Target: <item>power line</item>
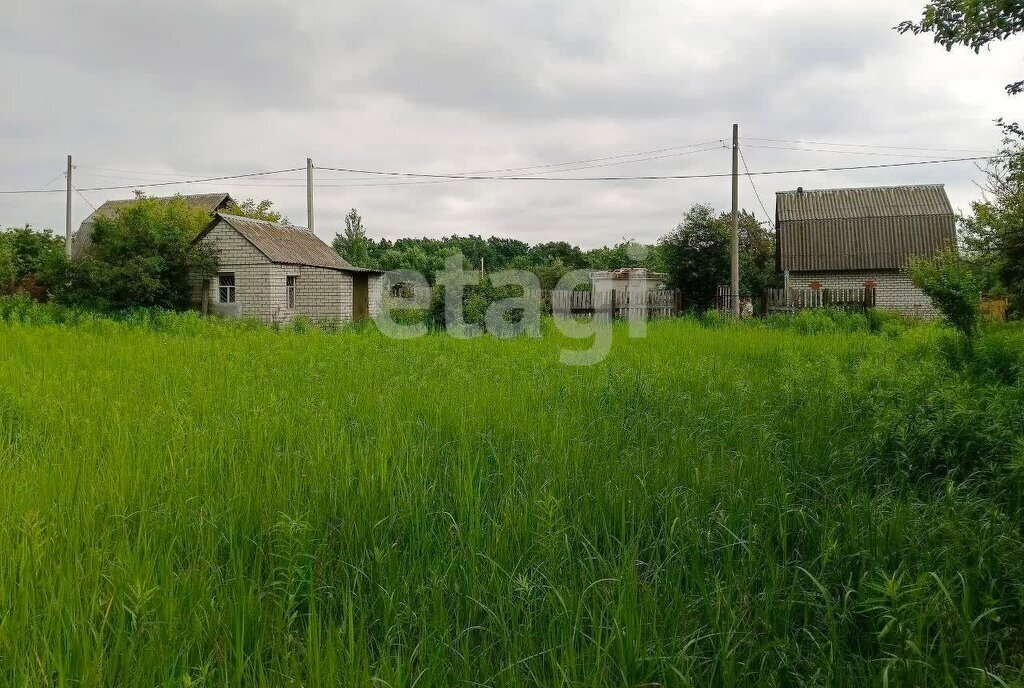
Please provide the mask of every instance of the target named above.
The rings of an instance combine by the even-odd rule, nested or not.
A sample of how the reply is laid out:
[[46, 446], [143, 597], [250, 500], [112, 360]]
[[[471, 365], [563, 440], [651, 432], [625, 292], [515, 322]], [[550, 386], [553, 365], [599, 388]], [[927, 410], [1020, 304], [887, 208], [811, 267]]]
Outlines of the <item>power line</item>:
[[75, 191], [89, 206], [93, 208], [94, 211], [97, 211], [98, 209], [89, 199], [85, 197], [83, 193], [76, 187], [73, 184], [72, 187]]
[[[446, 174], [370, 170], [337, 167], [316, 167], [320, 170], [394, 178], [412, 178], [431, 182], [404, 182], [405, 184], [418, 183], [438, 183], [446, 181], [540, 181], [563, 182], [645, 181], [708, 179], [730, 177], [731, 173], [712, 173], [676, 175], [596, 176], [561, 177]], [[987, 155], [966, 157], [851, 166], [825, 167], [747, 172], [748, 176], [765, 176], [820, 173], [892, 168], [1001, 159], [1006, 155]], [[300, 171], [304, 168], [289, 168], [278, 170], [170, 181], [83, 188], [79, 191], [101, 191], [124, 190], [198, 184], [239, 179], [248, 179]], [[2, 195], [62, 193], [63, 189], [27, 189], [23, 190], [0, 190]], [[358, 185], [344, 185], [316, 184], [321, 187]], [[364, 186], [384, 186], [384, 183], [369, 183]]]
[[[211, 177], [196, 179], [187, 179], [172, 181], [100, 187], [83, 188], [82, 191], [98, 191], [121, 190], [158, 187], [188, 184], [196, 184], [246, 178], [260, 177], [298, 171], [305, 168], [290, 168], [288, 169]], [[63, 189], [30, 189], [28, 190], [0, 190], [0, 194], [32, 194], [55, 193], [63, 192]]]
[[749, 137], [745, 137], [746, 140], [753, 141], [761, 141], [775, 143], [787, 143], [805, 145], [821, 145], [851, 148], [864, 148], [897, 150], [951, 153], [988, 153], [989, 151], [973, 149], [932, 148], [924, 147], [900, 146], [894, 146], [874, 144], [861, 144], [815, 141], [803, 140], [795, 140]]
[[[438, 174], [414, 172], [378, 171], [350, 168], [330, 167], [318, 167], [318, 169], [359, 174], [384, 176], [452, 180], [485, 181], [489, 180], [506, 181], [646, 181], [704, 179], [730, 177], [731, 173], [712, 173], [685, 175], [650, 175], [628, 176], [574, 177], [540, 177]], [[809, 168], [750, 172], [749, 176], [763, 176], [808, 173], [816, 173], [904, 167], [998, 159], [1007, 156], [974, 156], [969, 157], [850, 166]]]
[[[553, 163], [511, 168], [504, 168], [474, 172], [466, 172], [452, 173], [457, 176], [476, 176], [536, 169], [543, 169], [549, 171], [565, 172], [662, 160], [716, 150], [724, 147], [724, 142], [720, 140], [713, 140], [685, 146], [660, 149], [649, 151], [611, 156], [559, 163]], [[336, 178], [337, 181], [365, 181], [365, 176], [357, 177]], [[680, 151], [653, 157], [638, 157], [665, 151]], [[695, 148], [701, 146], [708, 146], [715, 143], [715, 145], [697, 150], [681, 150]], [[322, 171], [335, 171], [330, 168], [315, 167]], [[544, 173], [538, 172], [522, 176], [531, 176]], [[583, 165], [579, 167], [568, 167], [574, 165]], [[553, 170], [558, 167], [567, 169]], [[616, 162], [601, 162], [612, 160]]]
[[702, 142], [680, 146], [661, 148], [647, 151], [609, 156], [559, 163], [544, 164], [514, 168], [508, 168], [466, 173], [471, 176], [476, 175], [510, 172], [516, 172], [533, 169], [547, 169], [593, 163], [652, 155], [672, 151], [684, 151], [655, 158], [647, 158], [640, 160], [630, 160], [619, 163], [610, 163], [610, 165], [593, 165], [596, 167], [664, 159], [694, 153], [707, 152], [703, 150], [691, 151], [689, 149], [718, 144], [705, 150], [712, 150], [725, 146], [725, 139], [715, 139]]
[[748, 148], [779, 150], [803, 152], [817, 152], [841, 155], [878, 156], [887, 157], [895, 157], [918, 158], [925, 153], [908, 153], [888, 152], [873, 150], [869, 151], [853, 150], [837, 150], [831, 149], [783, 146], [748, 144]]
[[742, 148], [738, 148], [742, 163], [748, 179], [754, 192], [757, 201], [765, 215], [769, 226], [773, 224], [771, 216], [762, 200], [762, 199], [750, 173], [747, 163], [743, 154]]
[[[479, 177], [481, 173], [471, 174], [459, 173], [425, 181], [389, 182], [367, 182], [368, 176], [355, 177], [335, 178], [341, 181], [353, 181], [362, 183], [340, 184], [316, 184], [317, 187], [343, 188], [430, 184], [451, 183]], [[560, 173], [628, 164], [656, 161], [687, 155], [703, 153], [725, 148], [719, 144], [712, 147], [660, 156], [566, 168], [556, 171]], [[524, 180], [545, 173], [542, 171], [521, 176]], [[340, 171], [333, 168], [318, 167], [314, 169], [325, 171]], [[511, 178], [502, 176], [502, 179]], [[375, 175], [379, 173], [366, 173]]]
[[[690, 150], [713, 144], [724, 144], [724, 140], [714, 139], [695, 143], [636, 152], [556, 163], [552, 163], [460, 173], [466, 175], [473, 175], [515, 172], [536, 169], [550, 169], [578, 165], [588, 165], [578, 169], [586, 169], [590, 167], [611, 166], [619, 164], [627, 164], [665, 159], [717, 149], [719, 145], [701, 150]], [[76, 169], [97, 170], [102, 173], [92, 172], [89, 176], [114, 179], [124, 179], [128, 175], [140, 175], [146, 177], [171, 178], [179, 181], [183, 173], [131, 170], [101, 166], [83, 165], [76, 165]], [[605, 165], [589, 165], [589, 163], [600, 163], [607, 161], [622, 161], [609, 163]], [[660, 153], [670, 153], [664, 156], [641, 158]], [[195, 177], [204, 175], [184, 173], [185, 177]], [[292, 178], [287, 181], [303, 181], [305, 178]], [[103, 174], [102, 172], [122, 173], [113, 175]], [[61, 176], [63, 172], [49, 182], [46, 186]], [[348, 179], [359, 182], [362, 177]], [[640, 158], [635, 160], [627, 160], [627, 158]]]

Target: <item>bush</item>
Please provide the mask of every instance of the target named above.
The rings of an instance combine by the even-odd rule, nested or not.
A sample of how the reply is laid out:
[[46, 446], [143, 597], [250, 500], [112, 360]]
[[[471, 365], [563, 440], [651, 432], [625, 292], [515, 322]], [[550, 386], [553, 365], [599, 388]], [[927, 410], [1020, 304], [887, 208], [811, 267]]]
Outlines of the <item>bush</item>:
[[61, 272], [61, 268], [66, 262], [64, 240], [56, 236], [49, 230], [38, 232], [27, 225], [23, 227], [10, 229], [0, 232], [0, 291], [9, 294], [25, 294], [36, 300], [46, 301], [54, 285], [54, 280]]
[[105, 311], [152, 307], [183, 311], [190, 306], [194, 276], [210, 276], [216, 272], [216, 258], [208, 250], [191, 243], [210, 221], [210, 215], [178, 197], [169, 201], [164, 199], [141, 199], [120, 209], [114, 218], [100, 217], [95, 220], [91, 245], [84, 256], [64, 266], [62, 279], [57, 280], [56, 297], [63, 304]]
[[[484, 326], [487, 309], [495, 302], [506, 299], [522, 296], [522, 289], [516, 286], [495, 287], [487, 277], [482, 283], [465, 286], [463, 290], [463, 317], [466, 324]], [[436, 285], [431, 292], [431, 301], [427, 316], [427, 326], [438, 331], [447, 328], [445, 310], [445, 287], [441, 285]]]
[[914, 284], [930, 298], [934, 306], [941, 312], [948, 323], [969, 339], [975, 335], [980, 317], [980, 303], [981, 281], [971, 265], [950, 251], [933, 259], [918, 259], [911, 262], [910, 271]]

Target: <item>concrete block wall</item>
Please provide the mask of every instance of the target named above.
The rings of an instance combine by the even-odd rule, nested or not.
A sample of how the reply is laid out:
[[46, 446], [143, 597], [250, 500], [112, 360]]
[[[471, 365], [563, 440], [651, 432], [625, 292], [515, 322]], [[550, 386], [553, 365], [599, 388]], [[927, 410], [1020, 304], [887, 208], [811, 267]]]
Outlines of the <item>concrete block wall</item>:
[[383, 299], [384, 275], [374, 275], [372, 274], [368, 276], [368, 288], [369, 314], [370, 318], [375, 318], [379, 315], [382, 305]]
[[821, 288], [836, 289], [852, 289], [865, 287], [867, 282], [874, 282], [876, 286], [876, 304], [878, 308], [898, 311], [906, 315], [915, 317], [930, 318], [938, 315], [930, 300], [921, 290], [914, 286], [906, 270], [877, 270], [872, 271], [800, 272], [791, 272], [789, 276], [789, 287], [805, 289], [815, 282], [820, 283]]
[[[210, 312], [233, 316], [254, 317], [268, 323], [285, 324], [300, 316], [316, 321], [330, 321], [351, 322], [353, 314], [353, 278], [351, 273], [325, 268], [274, 264], [267, 257], [225, 222], [220, 221], [199, 243], [213, 247], [219, 259], [219, 274], [230, 273], [235, 274], [236, 300], [235, 305], [219, 304], [217, 275], [210, 279], [207, 294]], [[383, 278], [379, 275], [370, 275], [368, 280], [370, 316], [375, 316], [379, 311], [382, 300]], [[291, 276], [297, 277], [294, 309], [287, 308], [287, 279]], [[193, 281], [193, 296], [195, 307], [201, 307], [203, 278], [195, 277]]]
[[289, 313], [289, 319], [296, 316], [302, 316], [314, 321], [339, 321], [346, 322], [351, 320], [352, 292], [352, 279], [351, 274], [329, 269], [306, 266], [297, 266], [297, 284], [295, 310]]
[[[213, 247], [219, 259], [219, 274], [231, 273], [235, 275], [236, 301], [234, 307], [219, 303], [218, 279], [215, 275], [209, 282], [208, 302], [211, 312], [257, 318], [265, 322], [273, 323], [282, 321], [286, 304], [284, 266], [273, 264], [263, 254], [225, 222], [221, 221], [199, 242]], [[201, 304], [201, 286], [198, 300]]]

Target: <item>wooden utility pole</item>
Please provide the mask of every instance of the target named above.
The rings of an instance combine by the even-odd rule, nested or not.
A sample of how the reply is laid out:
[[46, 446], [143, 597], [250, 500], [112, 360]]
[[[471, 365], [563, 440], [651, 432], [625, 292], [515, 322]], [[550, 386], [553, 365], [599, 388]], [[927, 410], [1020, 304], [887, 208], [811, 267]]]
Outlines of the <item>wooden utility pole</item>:
[[69, 153], [67, 157], [66, 180], [66, 255], [70, 258], [72, 249], [72, 157]]
[[731, 246], [731, 288], [732, 310], [734, 315], [739, 317], [740, 313], [739, 288], [739, 232], [738, 228], [739, 214], [738, 202], [739, 192], [739, 176], [738, 172], [739, 158], [739, 135], [738, 124], [733, 124], [732, 174], [732, 223]]
[[307, 158], [306, 164], [307, 178], [307, 227], [310, 233], [314, 233], [314, 217], [313, 194], [313, 162], [311, 158]]

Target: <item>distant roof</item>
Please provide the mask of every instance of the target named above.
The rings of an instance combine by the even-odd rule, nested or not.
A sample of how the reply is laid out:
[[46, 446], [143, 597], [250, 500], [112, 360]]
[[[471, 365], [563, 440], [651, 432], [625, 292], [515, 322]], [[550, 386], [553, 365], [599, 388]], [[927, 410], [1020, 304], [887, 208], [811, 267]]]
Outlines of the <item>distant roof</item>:
[[[272, 262], [276, 263], [317, 267], [354, 272], [366, 272], [379, 273], [380, 271], [352, 266], [340, 256], [328, 245], [306, 228], [220, 213], [215, 216], [228, 224], [252, 244]], [[215, 221], [197, 237], [196, 241], [205, 236], [216, 223]]]
[[[134, 199], [109, 200], [105, 202], [84, 220], [72, 240], [71, 253], [73, 257], [80, 257], [92, 242], [92, 233], [96, 217], [114, 218], [118, 211], [141, 199]], [[191, 206], [204, 210], [211, 215], [217, 211], [227, 206], [232, 200], [229, 194], [225, 193], [179, 195], [146, 199], [167, 202], [177, 199], [181, 199]]]
[[899, 269], [906, 266], [910, 258], [934, 255], [955, 245], [955, 225], [953, 209], [942, 185], [786, 191], [777, 193], [777, 260], [780, 270], [802, 271], [827, 270]]

